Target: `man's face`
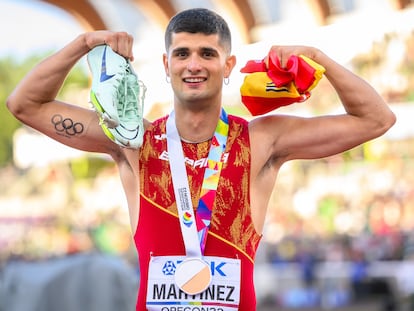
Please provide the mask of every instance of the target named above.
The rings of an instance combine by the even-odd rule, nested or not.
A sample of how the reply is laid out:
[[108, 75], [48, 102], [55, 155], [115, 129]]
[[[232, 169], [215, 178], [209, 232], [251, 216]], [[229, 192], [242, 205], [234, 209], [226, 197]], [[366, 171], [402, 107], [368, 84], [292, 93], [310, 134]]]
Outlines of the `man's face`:
[[175, 97], [180, 103], [190, 103], [195, 102], [208, 104], [212, 101], [221, 101], [221, 95], [223, 80], [224, 77], [228, 77], [235, 63], [235, 58], [228, 56], [224, 49], [219, 43], [219, 37], [217, 34], [211, 35], [207, 35], [199, 33], [194, 34], [183, 32], [172, 34], [172, 42], [167, 55], [164, 55], [164, 62], [166, 73], [171, 79], [171, 84], [174, 91]]

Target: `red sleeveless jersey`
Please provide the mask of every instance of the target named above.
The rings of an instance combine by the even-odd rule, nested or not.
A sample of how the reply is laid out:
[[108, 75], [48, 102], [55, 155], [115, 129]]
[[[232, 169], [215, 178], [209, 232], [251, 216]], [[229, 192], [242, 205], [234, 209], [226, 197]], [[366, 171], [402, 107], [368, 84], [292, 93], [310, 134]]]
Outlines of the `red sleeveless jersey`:
[[[241, 259], [241, 282], [240, 305], [239, 310], [244, 311], [256, 310], [256, 300], [253, 281], [254, 258], [260, 239], [254, 228], [251, 216], [249, 191], [250, 179], [250, 147], [247, 121], [238, 117], [229, 115], [229, 133], [225, 152], [227, 156], [227, 160], [223, 166], [220, 177], [208, 235], [204, 255]], [[152, 124], [146, 131], [140, 153], [140, 206], [138, 226], [134, 238], [140, 262], [140, 284], [136, 309], [140, 311], [146, 310], [146, 299], [148, 268], [151, 256], [185, 255], [185, 247], [181, 233], [167, 153], [166, 128], [167, 117], [163, 117]], [[183, 143], [183, 147], [189, 184], [194, 208], [197, 207], [210, 145], [210, 141], [197, 144]]]

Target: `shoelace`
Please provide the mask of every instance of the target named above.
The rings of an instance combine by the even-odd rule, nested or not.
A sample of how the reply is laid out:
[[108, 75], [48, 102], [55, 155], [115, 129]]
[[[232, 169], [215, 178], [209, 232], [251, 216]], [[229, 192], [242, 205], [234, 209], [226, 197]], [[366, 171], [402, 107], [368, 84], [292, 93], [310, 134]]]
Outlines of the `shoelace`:
[[124, 73], [124, 74], [117, 90], [118, 102], [118, 113], [123, 122], [129, 122], [136, 123], [138, 119], [142, 117], [142, 109], [140, 109], [144, 100], [145, 94], [146, 89], [142, 81], [138, 81], [135, 75], [131, 71], [128, 63]]
[[133, 83], [128, 82], [133, 82], [132, 78], [129, 73], [128, 67], [123, 71], [123, 75], [119, 77], [117, 91], [117, 105], [118, 115], [122, 120], [123, 122], [127, 122], [131, 120], [134, 115], [136, 116], [137, 110], [137, 97], [133, 88]]
[[[145, 100], [146, 87], [142, 81], [140, 80], [138, 80], [138, 84], [137, 88], [138, 88], [137, 102], [138, 116], [143, 119], [144, 100]], [[135, 77], [134, 77], [135, 79], [137, 78]]]

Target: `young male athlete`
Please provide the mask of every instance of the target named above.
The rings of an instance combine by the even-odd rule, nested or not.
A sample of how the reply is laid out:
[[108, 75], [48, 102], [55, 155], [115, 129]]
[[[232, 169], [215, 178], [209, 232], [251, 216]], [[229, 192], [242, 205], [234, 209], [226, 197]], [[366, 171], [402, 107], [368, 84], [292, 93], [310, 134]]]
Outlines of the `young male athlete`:
[[[143, 140], [130, 145], [118, 141], [126, 134], [117, 130], [125, 127], [123, 118], [116, 114], [127, 105], [121, 100], [112, 112], [102, 93], [111, 88], [119, 90], [112, 78], [116, 75], [113, 65], [118, 54], [124, 57], [124, 67], [134, 58], [132, 54], [133, 37], [123, 32], [99, 31], [82, 34], [56, 53], [42, 61], [21, 81], [7, 101], [8, 108], [22, 122], [64, 144], [78, 149], [109, 154], [117, 164], [127, 199], [134, 236], [139, 258], [141, 277], [136, 310], [211, 310], [236, 310], [251, 311], [256, 309], [253, 275], [255, 253], [262, 234], [268, 202], [279, 170], [284, 162], [295, 159], [315, 159], [337, 154], [384, 134], [395, 123], [395, 117], [378, 93], [366, 82], [340, 65], [316, 48], [303, 46], [273, 46], [270, 50], [280, 61], [280, 65], [283, 69], [292, 55], [303, 55], [324, 67], [325, 75], [338, 94], [346, 113], [339, 115], [320, 116], [311, 118], [273, 114], [259, 116], [248, 122], [236, 116], [226, 114], [222, 109], [222, 92], [223, 80], [229, 77], [236, 62], [235, 56], [231, 55], [231, 37], [227, 24], [220, 16], [206, 9], [194, 9], [180, 12], [170, 21], [165, 36], [166, 51], [163, 57], [164, 67], [174, 93], [172, 113], [153, 122], [144, 120]], [[93, 65], [96, 56], [90, 55], [91, 70], [94, 74], [95, 92], [92, 99], [99, 113], [56, 100], [56, 96], [66, 76], [77, 61], [96, 47], [100, 48], [99, 59], [107, 64]], [[79, 124], [79, 129], [72, 135], [62, 135], [56, 125], [56, 119]], [[136, 85], [125, 85], [128, 94]], [[134, 126], [139, 130], [138, 120]]]

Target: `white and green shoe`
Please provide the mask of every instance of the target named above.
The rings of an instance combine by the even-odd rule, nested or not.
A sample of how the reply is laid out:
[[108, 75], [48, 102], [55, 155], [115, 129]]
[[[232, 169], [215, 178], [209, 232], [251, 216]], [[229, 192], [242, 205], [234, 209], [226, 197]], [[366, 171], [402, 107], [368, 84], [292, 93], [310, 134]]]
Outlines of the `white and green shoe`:
[[144, 130], [143, 123], [143, 109], [146, 87], [138, 78], [130, 62], [120, 55], [115, 53], [109, 46], [104, 45], [95, 47], [87, 55], [89, 67], [92, 73], [92, 87], [90, 93], [91, 101], [100, 118], [100, 124], [105, 134], [113, 141], [122, 146], [132, 148], [139, 148], [142, 144]]

